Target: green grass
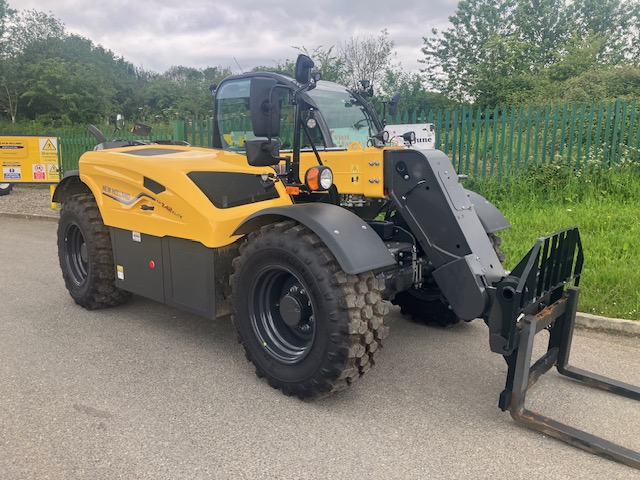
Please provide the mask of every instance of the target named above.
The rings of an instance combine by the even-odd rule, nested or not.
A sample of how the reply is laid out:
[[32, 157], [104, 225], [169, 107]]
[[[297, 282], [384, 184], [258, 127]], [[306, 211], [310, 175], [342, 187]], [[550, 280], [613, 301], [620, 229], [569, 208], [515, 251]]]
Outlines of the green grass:
[[532, 246], [537, 238], [568, 226], [578, 226], [581, 234], [585, 258], [581, 282], [579, 311], [612, 317], [640, 320], [640, 173], [635, 166], [613, 170], [585, 170], [577, 172], [563, 166], [547, 165], [523, 172], [511, 179], [498, 182], [490, 179], [471, 182], [466, 186], [479, 192], [495, 203], [512, 223], [512, 229], [500, 233], [503, 239], [502, 249], [507, 254], [506, 268], [512, 269]]

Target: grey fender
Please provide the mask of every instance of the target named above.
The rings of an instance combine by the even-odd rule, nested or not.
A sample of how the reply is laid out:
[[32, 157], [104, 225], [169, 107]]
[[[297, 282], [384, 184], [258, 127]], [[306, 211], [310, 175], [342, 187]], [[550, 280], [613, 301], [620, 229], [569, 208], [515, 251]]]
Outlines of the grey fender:
[[484, 197], [475, 192], [465, 189], [466, 192], [470, 200], [473, 205], [482, 225], [487, 233], [493, 233], [502, 230], [507, 229], [511, 227], [510, 223], [497, 207], [490, 202]]
[[70, 196], [81, 193], [91, 193], [91, 192], [88, 186], [81, 181], [79, 174], [79, 170], [70, 170], [64, 174], [63, 178], [57, 185], [52, 198], [52, 201], [56, 203], [64, 203]]
[[394, 258], [381, 239], [366, 222], [351, 212], [336, 205], [320, 203], [309, 203], [269, 208], [255, 213], [248, 217], [235, 231], [235, 235], [248, 234], [264, 225], [285, 219], [291, 219], [304, 225], [320, 237], [333, 254], [343, 270], [350, 275], [395, 265]]

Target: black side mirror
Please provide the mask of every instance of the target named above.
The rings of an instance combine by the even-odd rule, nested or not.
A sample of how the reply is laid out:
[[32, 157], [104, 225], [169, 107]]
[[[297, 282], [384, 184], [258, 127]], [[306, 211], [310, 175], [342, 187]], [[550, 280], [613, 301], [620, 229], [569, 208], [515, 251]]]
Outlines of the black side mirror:
[[298, 56], [295, 67], [295, 77], [296, 81], [303, 85], [309, 84], [311, 80], [311, 71], [314, 66], [314, 63], [312, 59], [306, 55], [302, 54]]
[[250, 108], [253, 131], [256, 137], [267, 137], [269, 138], [280, 135], [280, 107], [278, 95], [273, 91], [277, 83], [274, 79], [268, 78], [255, 77], [251, 79], [250, 92]]
[[401, 94], [399, 93], [395, 93], [390, 101], [388, 102], [389, 106], [389, 113], [392, 117], [396, 114]]
[[282, 159], [279, 154], [280, 143], [278, 139], [272, 139], [271, 141], [259, 140], [249, 140], [245, 141], [247, 160], [248, 164], [254, 166], [269, 166], [278, 164]]
[[117, 114], [115, 118], [115, 129], [118, 130], [122, 130], [124, 127], [125, 121], [123, 115], [119, 114]]

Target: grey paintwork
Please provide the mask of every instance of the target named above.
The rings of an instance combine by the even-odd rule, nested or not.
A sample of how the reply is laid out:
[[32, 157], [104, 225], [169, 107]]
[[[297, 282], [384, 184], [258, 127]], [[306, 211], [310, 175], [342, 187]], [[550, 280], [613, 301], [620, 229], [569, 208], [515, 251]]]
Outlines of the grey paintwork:
[[481, 222], [484, 228], [487, 233], [494, 233], [501, 230], [507, 229], [511, 227], [510, 223], [498, 208], [481, 195], [475, 192], [469, 190], [465, 190], [469, 199]]
[[259, 228], [263, 225], [282, 219], [292, 219], [306, 226], [321, 238], [334, 255], [341, 267], [346, 273], [355, 274], [396, 265], [394, 258], [380, 238], [366, 222], [351, 212], [335, 205], [322, 203], [313, 203], [269, 208], [255, 213], [246, 219], [233, 234], [246, 234]]
[[486, 287], [501, 279], [505, 273], [474, 205], [460, 183], [450, 160], [442, 151], [422, 151], [408, 150], [390, 150], [385, 152], [385, 186], [398, 211], [406, 221], [434, 268], [433, 276], [445, 297], [457, 315], [463, 319], [473, 319], [486, 313], [489, 303]]

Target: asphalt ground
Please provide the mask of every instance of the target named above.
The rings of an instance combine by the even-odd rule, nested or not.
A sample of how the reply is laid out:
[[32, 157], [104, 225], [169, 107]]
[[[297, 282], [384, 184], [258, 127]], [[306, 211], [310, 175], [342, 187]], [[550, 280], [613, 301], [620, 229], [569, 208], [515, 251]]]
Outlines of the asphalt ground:
[[[603, 459], [519, 426], [496, 407], [506, 371], [503, 359], [489, 351], [487, 328], [479, 321], [442, 330], [409, 323], [394, 306], [387, 322], [392, 326], [378, 365], [351, 389], [319, 402], [305, 402], [283, 396], [254, 375], [252, 366], [247, 362], [228, 318], [213, 322], [136, 296], [122, 307], [90, 312], [75, 305], [65, 290], [57, 262], [55, 223], [0, 217], [0, 479], [260, 479], [339, 479], [343, 478], [410, 479], [504, 478], [515, 479], [640, 479], [640, 471]], [[638, 402], [589, 388], [550, 372], [529, 393], [529, 407], [640, 452], [640, 410]], [[640, 339], [578, 329], [571, 363], [636, 385], [640, 384]]]

